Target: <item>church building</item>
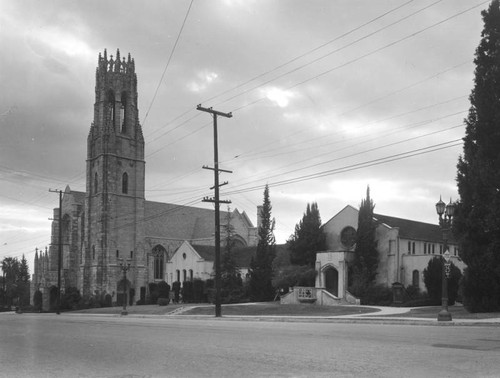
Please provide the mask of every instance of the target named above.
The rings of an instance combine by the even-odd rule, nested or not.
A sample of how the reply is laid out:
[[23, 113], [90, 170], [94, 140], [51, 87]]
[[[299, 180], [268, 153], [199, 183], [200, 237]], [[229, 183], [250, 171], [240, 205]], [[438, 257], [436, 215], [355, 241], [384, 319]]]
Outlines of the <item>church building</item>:
[[[150, 201], [145, 200], [145, 144], [142, 129], [139, 122], [137, 80], [134, 60], [130, 56], [121, 58], [118, 50], [114, 60], [105, 50], [103, 55], [99, 54], [96, 75], [94, 114], [87, 141], [86, 180], [86, 192], [74, 191], [67, 185], [62, 197], [61, 216], [59, 220], [59, 208], [54, 209], [50, 247], [44, 251], [37, 251], [35, 257], [32, 290], [41, 290], [43, 297], [43, 308], [47, 309], [54, 305], [57, 295], [58, 273], [59, 227], [62, 238], [61, 291], [74, 286], [85, 296], [93, 295], [100, 296], [109, 294], [116, 302], [119, 282], [124, 275], [119, 263], [131, 264], [128, 272], [130, 304], [146, 298], [149, 283], [164, 280], [166, 276], [165, 267], [175, 252], [185, 241], [192, 244], [209, 246], [215, 243], [215, 231], [214, 210]], [[235, 209], [230, 213], [220, 211], [221, 226], [229, 222], [234, 229], [237, 247], [257, 246], [257, 229], [246, 214]]]

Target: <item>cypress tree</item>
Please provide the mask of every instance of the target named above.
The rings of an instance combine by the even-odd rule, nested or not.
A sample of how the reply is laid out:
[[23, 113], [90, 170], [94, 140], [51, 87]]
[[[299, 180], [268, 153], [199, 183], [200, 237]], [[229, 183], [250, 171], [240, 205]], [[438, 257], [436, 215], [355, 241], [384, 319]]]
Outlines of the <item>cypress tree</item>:
[[378, 252], [376, 248], [375, 231], [375, 224], [373, 218], [373, 211], [375, 206], [370, 196], [370, 191], [368, 186], [366, 197], [361, 203], [358, 215], [358, 229], [356, 233], [356, 244], [354, 254], [354, 260], [352, 266], [352, 286], [350, 290], [354, 295], [362, 297], [369, 287], [373, 285], [377, 274], [378, 260]]
[[469, 311], [476, 312], [500, 311], [500, 147], [500, 9], [498, 0], [493, 0], [488, 9], [482, 12], [484, 24], [480, 43], [476, 51], [474, 62], [476, 66], [475, 72], [474, 87], [469, 98], [471, 104], [468, 115], [465, 120], [466, 132], [464, 139], [463, 153], [457, 164], [457, 184], [460, 198], [454, 220], [453, 231], [460, 244], [460, 255], [467, 266], [464, 273], [463, 286], [464, 304]]
[[303, 216], [301, 221], [295, 226], [295, 233], [286, 241], [291, 253], [290, 259], [292, 264], [306, 266], [314, 268], [316, 257], [316, 252], [323, 251], [326, 247], [325, 242], [326, 238], [321, 226], [321, 219], [317, 203], [307, 204], [306, 211]]
[[259, 239], [255, 257], [251, 259], [250, 268], [250, 298], [254, 301], [265, 301], [272, 300], [274, 296], [274, 290], [272, 284], [272, 265], [275, 255], [275, 241], [274, 232], [275, 220], [271, 216], [272, 207], [269, 196], [269, 189], [267, 184], [264, 191], [264, 198], [261, 214], [261, 223], [258, 230]]

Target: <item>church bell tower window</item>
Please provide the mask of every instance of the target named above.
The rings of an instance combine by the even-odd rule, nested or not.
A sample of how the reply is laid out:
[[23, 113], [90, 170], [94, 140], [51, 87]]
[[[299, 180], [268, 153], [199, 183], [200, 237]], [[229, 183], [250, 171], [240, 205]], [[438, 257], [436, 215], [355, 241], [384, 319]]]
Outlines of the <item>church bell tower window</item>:
[[128, 175], [125, 171], [122, 176], [122, 192], [123, 194], [127, 194], [128, 192]]
[[109, 119], [112, 125], [114, 125], [116, 116], [115, 113], [115, 98], [114, 94], [112, 90], [111, 89], [108, 93], [107, 100], [107, 104], [109, 111]]
[[121, 96], [120, 116], [120, 129], [121, 133], [126, 133], [126, 114], [127, 100], [127, 96], [126, 92], [123, 92]]

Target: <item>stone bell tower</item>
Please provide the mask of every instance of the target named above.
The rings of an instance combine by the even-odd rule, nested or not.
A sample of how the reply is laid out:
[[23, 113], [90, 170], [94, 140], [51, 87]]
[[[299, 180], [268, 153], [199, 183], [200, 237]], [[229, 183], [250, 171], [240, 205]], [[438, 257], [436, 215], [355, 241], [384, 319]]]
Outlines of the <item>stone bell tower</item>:
[[144, 247], [144, 194], [145, 178], [144, 139], [138, 115], [137, 77], [135, 71], [135, 61], [130, 57], [121, 59], [119, 49], [116, 54], [115, 59], [104, 50], [104, 55], [99, 54], [96, 75], [94, 119], [91, 125], [87, 143], [85, 221], [82, 262], [80, 270], [83, 294], [110, 294], [116, 302], [117, 284], [122, 277], [120, 262], [124, 259], [131, 264], [127, 277], [131, 284], [131, 294], [137, 300], [140, 286], [146, 286], [146, 265]]

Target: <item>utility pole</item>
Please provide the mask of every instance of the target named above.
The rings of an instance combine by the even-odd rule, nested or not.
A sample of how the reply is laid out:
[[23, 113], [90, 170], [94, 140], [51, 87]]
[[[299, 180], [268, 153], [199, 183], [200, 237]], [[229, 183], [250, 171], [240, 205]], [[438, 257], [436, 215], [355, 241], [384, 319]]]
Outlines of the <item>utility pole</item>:
[[225, 113], [208, 108], [204, 108], [199, 103], [197, 110], [206, 112], [213, 115], [214, 145], [214, 167], [210, 168], [206, 166], [203, 166], [204, 169], [209, 169], [214, 171], [214, 186], [209, 189], [214, 189], [215, 198], [204, 197], [203, 202], [213, 202], [215, 205], [215, 286], [216, 290], [215, 317], [221, 317], [221, 286], [220, 251], [220, 214], [219, 207], [220, 203], [230, 203], [230, 201], [221, 201], [219, 197], [219, 190], [220, 186], [226, 185], [227, 181], [219, 185], [219, 172], [223, 172], [232, 173], [232, 171], [218, 169], [218, 144], [217, 117], [220, 116], [228, 118], [232, 117], [232, 113]]
[[58, 240], [59, 238], [58, 245], [59, 243], [58, 252], [58, 286], [57, 303], [57, 307], [56, 314], [60, 314], [61, 287], [61, 272], [62, 250], [62, 190], [55, 190], [49, 189], [49, 192], [59, 193], [59, 204], [58, 227], [59, 230], [58, 235]]

